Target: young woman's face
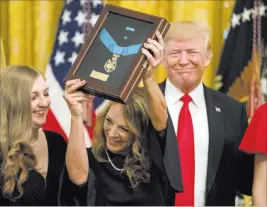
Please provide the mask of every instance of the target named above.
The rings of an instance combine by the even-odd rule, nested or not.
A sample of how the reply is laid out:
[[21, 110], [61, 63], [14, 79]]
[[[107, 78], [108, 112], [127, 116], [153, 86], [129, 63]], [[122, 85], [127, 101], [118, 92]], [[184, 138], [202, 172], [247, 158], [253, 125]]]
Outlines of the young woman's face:
[[116, 153], [118, 153], [126, 151], [130, 148], [134, 140], [134, 138], [133, 134], [129, 129], [129, 128], [126, 123], [124, 115], [124, 109], [122, 104], [116, 103], [110, 107], [108, 112], [105, 118], [104, 125], [104, 134], [106, 138], [106, 146], [109, 151]]
[[35, 80], [31, 93], [31, 104], [32, 112], [33, 128], [41, 128], [44, 123], [46, 122], [46, 118], [50, 104], [50, 99], [48, 91], [48, 87], [46, 82], [42, 76], [40, 76]]

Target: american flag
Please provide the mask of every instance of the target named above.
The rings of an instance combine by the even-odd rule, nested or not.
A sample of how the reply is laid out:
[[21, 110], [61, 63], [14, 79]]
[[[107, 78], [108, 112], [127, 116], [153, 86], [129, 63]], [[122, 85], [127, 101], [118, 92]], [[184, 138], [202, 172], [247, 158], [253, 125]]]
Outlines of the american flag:
[[[46, 124], [45, 124], [42, 129], [55, 131], [59, 133], [67, 139], [70, 131], [70, 124], [71, 116], [67, 105], [62, 96], [64, 89], [64, 79], [76, 58], [84, 42], [86, 37], [96, 22], [103, 7], [103, 0], [66, 0], [62, 13], [60, 17], [58, 29], [54, 45], [49, 64], [47, 66], [45, 76], [49, 86], [49, 91], [51, 99], [51, 104], [50, 111], [48, 112]], [[91, 146], [90, 137], [92, 137], [92, 129], [84, 128], [85, 142], [87, 147]], [[104, 99], [96, 98], [94, 103], [95, 111], [101, 106]]]

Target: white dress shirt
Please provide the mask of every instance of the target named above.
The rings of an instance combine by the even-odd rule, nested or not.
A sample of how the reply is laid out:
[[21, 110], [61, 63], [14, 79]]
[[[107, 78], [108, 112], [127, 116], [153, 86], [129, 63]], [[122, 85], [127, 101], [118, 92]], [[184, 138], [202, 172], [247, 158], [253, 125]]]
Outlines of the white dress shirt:
[[[208, 120], [205, 100], [204, 93], [204, 88], [201, 82], [193, 91], [188, 94], [192, 97], [192, 101], [189, 104], [189, 108], [193, 122], [195, 158], [195, 183], [194, 187], [195, 197], [194, 195], [195, 206], [205, 206], [206, 189], [207, 173], [208, 157], [209, 137]], [[182, 107], [183, 103], [180, 99], [184, 94], [177, 88], [167, 79], [166, 81], [165, 96], [166, 101], [171, 118], [174, 126], [175, 132], [177, 135], [178, 123], [178, 119], [180, 111]]]

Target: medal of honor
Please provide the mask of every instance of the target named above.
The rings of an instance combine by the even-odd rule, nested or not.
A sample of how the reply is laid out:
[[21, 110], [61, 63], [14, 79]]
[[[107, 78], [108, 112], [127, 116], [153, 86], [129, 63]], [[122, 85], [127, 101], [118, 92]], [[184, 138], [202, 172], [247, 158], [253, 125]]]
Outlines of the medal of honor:
[[117, 65], [117, 61], [120, 56], [121, 55], [116, 54], [112, 54], [114, 55], [107, 61], [106, 62], [104, 66], [105, 71], [108, 73], [109, 73], [115, 70]]
[[112, 54], [112, 57], [106, 61], [105, 65], [104, 63], [104, 68], [107, 73], [111, 73], [112, 72], [116, 69], [118, 62], [118, 60], [121, 55], [124, 56], [132, 55], [138, 53], [142, 45], [142, 44], [131, 45], [126, 47], [122, 47], [117, 45], [117, 44], [105, 28], [103, 28], [100, 33], [100, 35], [99, 37], [101, 41]]

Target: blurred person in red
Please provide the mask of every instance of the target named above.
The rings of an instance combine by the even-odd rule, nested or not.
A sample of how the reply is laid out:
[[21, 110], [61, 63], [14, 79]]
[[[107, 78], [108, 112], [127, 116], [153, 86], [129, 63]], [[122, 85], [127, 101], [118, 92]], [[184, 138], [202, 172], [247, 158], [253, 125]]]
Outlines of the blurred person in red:
[[242, 141], [239, 148], [241, 150], [251, 154], [255, 154], [254, 181], [253, 179], [252, 206], [267, 206], [267, 148], [267, 103], [262, 104], [255, 112], [250, 122]]

